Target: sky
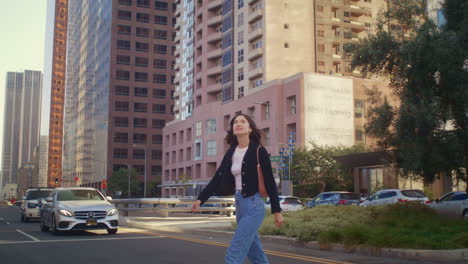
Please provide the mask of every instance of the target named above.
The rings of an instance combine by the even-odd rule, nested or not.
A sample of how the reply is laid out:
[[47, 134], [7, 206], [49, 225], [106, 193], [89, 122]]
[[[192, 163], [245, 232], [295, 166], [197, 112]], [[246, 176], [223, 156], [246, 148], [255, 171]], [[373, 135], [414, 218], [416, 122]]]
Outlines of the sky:
[[44, 46], [45, 41], [47, 0], [0, 0], [2, 11], [0, 18], [0, 31], [3, 41], [0, 41], [0, 159], [1, 161], [3, 138], [4, 107], [6, 72], [21, 72], [25, 70], [36, 70], [43, 71], [44, 59]]

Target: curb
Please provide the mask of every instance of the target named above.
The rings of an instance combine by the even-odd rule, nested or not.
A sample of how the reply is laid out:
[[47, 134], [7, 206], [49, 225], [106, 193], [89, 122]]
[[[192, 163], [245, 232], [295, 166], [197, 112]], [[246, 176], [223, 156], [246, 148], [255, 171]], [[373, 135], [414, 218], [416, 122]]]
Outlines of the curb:
[[[418, 260], [454, 262], [464, 262], [468, 261], [468, 249], [444, 250], [425, 250], [407, 249], [385, 248], [379, 248], [364, 246], [345, 247], [343, 244], [335, 244], [321, 245], [316, 241], [305, 242], [297, 241], [296, 239], [282, 236], [260, 235], [261, 242], [273, 242], [281, 245], [308, 248], [316, 250], [325, 250], [350, 254], [351, 253], [362, 255], [381, 257], [395, 257], [405, 259]], [[145, 229], [179, 233], [188, 233], [198, 235], [228, 238], [233, 236], [234, 232], [201, 228], [187, 227], [187, 225], [175, 225], [173, 221], [171, 225], [155, 225], [150, 222], [146, 223], [139, 221], [133, 221], [130, 219], [124, 218], [119, 220], [120, 224], [126, 226]]]

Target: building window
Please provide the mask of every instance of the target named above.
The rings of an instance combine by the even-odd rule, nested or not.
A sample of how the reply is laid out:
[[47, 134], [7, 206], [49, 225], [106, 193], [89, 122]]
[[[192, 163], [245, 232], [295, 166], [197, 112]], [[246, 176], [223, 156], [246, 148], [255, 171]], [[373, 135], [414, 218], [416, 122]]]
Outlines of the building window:
[[324, 30], [317, 30], [317, 36], [320, 37], [324, 37]]
[[131, 6], [132, 4], [132, 0], [119, 0], [119, 4], [124, 5]]
[[270, 120], [270, 103], [268, 102], [264, 103], [262, 105], [264, 115], [263, 116], [264, 120]]
[[255, 107], [251, 107], [247, 109], [247, 115], [250, 116], [254, 121], [255, 119]]
[[[232, 28], [232, 16], [228, 15], [230, 16], [228, 16], [223, 19], [222, 26], [222, 31], [225, 32]], [[224, 13], [224, 10], [223, 11]]]
[[150, 17], [150, 15], [146, 13], [137, 13], [136, 15], [136, 19], [138, 22], [149, 23]]
[[244, 56], [244, 51], [245, 50], [242, 49], [238, 50], [238, 63], [239, 63], [243, 62]]
[[289, 107], [289, 113], [292, 114], [296, 114], [296, 96], [291, 96], [287, 98]]
[[[145, 150], [143, 149], [133, 149], [133, 159], [145, 159]], [[135, 138], [135, 135], [134, 136]]]
[[146, 134], [136, 133], [134, 133], [133, 136], [133, 143], [146, 143], [147, 138]]
[[270, 144], [270, 129], [268, 128], [266, 128], [262, 130], [264, 137], [264, 144], [267, 146], [271, 145]]
[[147, 119], [143, 118], [134, 118], [133, 120], [134, 122], [133, 127], [136, 128], [146, 128], [147, 126]]
[[128, 117], [114, 117], [114, 126], [119, 127], [128, 127]]
[[128, 112], [129, 110], [129, 102], [117, 101], [116, 101], [114, 106], [114, 110], [116, 111], [123, 112]]
[[128, 133], [118, 132], [117, 131], [114, 135], [114, 142], [118, 142], [127, 143], [128, 141]]
[[355, 118], [360, 118], [364, 117], [365, 109], [365, 104], [364, 100], [355, 99]]
[[128, 86], [124, 86], [119, 85], [115, 86], [115, 94], [121, 96], [129, 96], [129, 88]]
[[127, 20], [131, 20], [132, 18], [132, 13], [129, 11], [122, 10], [118, 10], [118, 18], [120, 19]]
[[143, 67], [147, 67], [148, 65], [148, 58], [146, 57], [135, 57], [135, 65], [138, 66]]
[[147, 103], [134, 103], [134, 112], [147, 112]]
[[[151, 175], [154, 176], [161, 177], [162, 173], [162, 167], [160, 166], [151, 166]], [[161, 155], [162, 157], [162, 154]]]
[[224, 53], [222, 57], [222, 65], [223, 67], [231, 63], [232, 63], [232, 51], [227, 51], [229, 52]]
[[155, 44], [153, 47], [153, 52], [157, 54], [167, 54], [167, 46], [165, 45]]
[[263, 39], [262, 41], [261, 39], [257, 41], [252, 44], [253, 49], [262, 48], [263, 44]]
[[117, 40], [117, 49], [126, 50], [130, 50], [131, 46], [131, 45], [130, 41], [124, 40]]
[[140, 42], [136, 42], [136, 51], [147, 52], [148, 52], [149, 48], [149, 44], [147, 43]]
[[117, 33], [123, 35], [130, 35], [131, 33], [131, 26], [127, 25], [117, 25]]
[[238, 9], [242, 8], [244, 5], [244, 1], [242, 0], [238, 0]]
[[239, 68], [238, 71], [238, 81], [240, 81], [244, 80], [244, 73], [243, 68]]
[[361, 129], [356, 129], [355, 132], [355, 138], [356, 142], [361, 142], [361, 144], [364, 140], [364, 131]]
[[142, 82], [147, 82], [148, 80], [148, 73], [144, 72], [135, 72], [135, 81]]
[[210, 134], [216, 133], [216, 119], [209, 119], [206, 121], [207, 133]]
[[167, 38], [167, 31], [155, 29], [154, 32], [154, 38], [164, 40], [168, 39]]
[[116, 60], [117, 64], [124, 65], [129, 65], [130, 63], [130, 56], [121, 55], [117, 55]]
[[166, 69], [167, 67], [167, 62], [166, 60], [158, 59], [154, 59], [153, 62], [153, 67], [159, 69]]
[[137, 7], [149, 8], [150, 6], [150, 0], [137, 0]]
[[130, 72], [128, 71], [117, 70], [116, 75], [116, 79], [119, 80], [129, 80], [130, 78]]
[[147, 28], [137, 27], [136, 30], [136, 35], [140, 37], [149, 37], [149, 29]]
[[165, 127], [165, 120], [161, 119], [152, 119], [152, 128], [160, 129]]
[[151, 157], [154, 161], [155, 159], [158, 160], [162, 159], [162, 151], [160, 150], [152, 150], [151, 153]]
[[202, 158], [202, 142], [199, 138], [199, 140], [195, 140], [194, 145], [194, 160], [201, 160]]
[[134, 90], [134, 96], [141, 97], [147, 97], [148, 95], [148, 88], [142, 87], [135, 87]]
[[263, 84], [263, 80], [262, 79], [259, 79], [252, 81], [252, 87], [255, 88], [261, 86]]
[[242, 86], [238, 88], [238, 98], [240, 98], [244, 96], [244, 87]]
[[214, 140], [210, 140], [208, 141], [207, 142], [207, 156], [215, 156], [216, 154], [216, 141]]
[[239, 31], [238, 34], [238, 45], [240, 45], [244, 42], [243, 31]]
[[168, 9], [168, 3], [166, 2], [160, 1], [156, 1], [154, 2], [155, 4], [155, 9], [158, 10], [167, 11]]
[[201, 136], [202, 130], [202, 121], [199, 121], [195, 123], [195, 135], [197, 136]]
[[319, 12], [323, 12], [324, 11], [324, 7], [320, 5], [317, 5], [317, 11]]
[[155, 24], [163, 25], [167, 25], [168, 23], [168, 18], [165, 16], [156, 15], [154, 16], [155, 22]]
[[164, 89], [159, 89], [155, 88], [157, 89], [153, 89], [153, 98], [166, 98], [166, 90]]
[[128, 158], [128, 149], [119, 148], [115, 148], [113, 151], [113, 158]]
[[155, 134], [157, 135], [152, 135], [152, 144], [162, 144], [163, 138], [163, 136], [159, 134]]
[[152, 112], [155, 113], [166, 113], [166, 105], [162, 104], [153, 104], [152, 107]]
[[165, 84], [166, 82], [166, 75], [164, 74], [153, 74], [153, 82], [156, 83]]

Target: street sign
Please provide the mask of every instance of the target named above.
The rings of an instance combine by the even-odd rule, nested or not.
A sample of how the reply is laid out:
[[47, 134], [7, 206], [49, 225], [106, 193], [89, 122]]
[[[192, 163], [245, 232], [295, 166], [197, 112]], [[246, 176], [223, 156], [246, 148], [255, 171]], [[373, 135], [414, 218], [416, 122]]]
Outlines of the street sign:
[[270, 156], [271, 163], [272, 162], [280, 162], [281, 160], [281, 156]]

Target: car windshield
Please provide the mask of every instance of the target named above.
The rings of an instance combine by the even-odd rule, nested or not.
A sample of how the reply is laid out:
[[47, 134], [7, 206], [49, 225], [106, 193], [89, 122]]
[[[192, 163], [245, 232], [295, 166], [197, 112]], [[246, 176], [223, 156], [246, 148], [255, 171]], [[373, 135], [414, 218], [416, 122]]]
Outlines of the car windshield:
[[359, 200], [360, 198], [358, 194], [350, 193], [341, 193], [340, 195], [341, 199], [352, 200]]
[[58, 192], [57, 196], [57, 200], [60, 201], [64, 201], [85, 200], [104, 200], [104, 198], [95, 190], [62, 190]]
[[403, 195], [407, 197], [418, 198], [422, 198], [426, 197], [424, 193], [422, 191], [418, 190], [403, 190], [401, 191]]
[[36, 190], [34, 191], [29, 191], [26, 196], [26, 199], [24, 200], [33, 200], [41, 198], [46, 198], [50, 196], [51, 191], [47, 190]]
[[285, 198], [285, 202], [291, 204], [300, 204], [300, 201], [296, 198]]

